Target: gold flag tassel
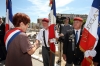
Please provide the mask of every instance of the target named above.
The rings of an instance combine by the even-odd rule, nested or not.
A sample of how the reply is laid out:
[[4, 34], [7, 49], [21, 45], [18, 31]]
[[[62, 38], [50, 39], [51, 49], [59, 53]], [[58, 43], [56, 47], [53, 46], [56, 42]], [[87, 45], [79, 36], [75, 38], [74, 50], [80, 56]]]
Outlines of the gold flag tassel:
[[49, 5], [51, 8], [53, 1], [53, 0], [50, 0]]

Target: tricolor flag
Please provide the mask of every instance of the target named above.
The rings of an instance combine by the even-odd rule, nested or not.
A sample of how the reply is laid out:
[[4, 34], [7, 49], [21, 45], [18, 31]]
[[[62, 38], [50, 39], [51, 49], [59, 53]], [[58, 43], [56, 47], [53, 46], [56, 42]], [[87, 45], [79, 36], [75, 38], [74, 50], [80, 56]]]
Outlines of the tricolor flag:
[[[56, 11], [55, 0], [52, 0], [52, 4], [51, 9], [49, 16], [50, 23], [49, 21], [50, 24], [49, 29], [49, 39], [51, 39], [55, 38], [55, 31], [56, 19]], [[54, 43], [50, 43], [50, 51], [55, 53], [55, 44]]]
[[6, 18], [5, 27], [5, 31], [8, 31], [9, 29], [14, 27], [12, 23], [12, 16], [13, 18], [12, 11], [12, 4], [11, 0], [6, 0]]
[[100, 28], [98, 26], [100, 23], [99, 24], [100, 20], [100, 14], [99, 16], [100, 10], [99, 12], [100, 8], [100, 0], [94, 0], [89, 14], [86, 22], [84, 26], [84, 27], [81, 40], [80, 43], [80, 48], [84, 53], [84, 58], [82, 62], [82, 66], [92, 66], [93, 62], [92, 59], [94, 55], [95, 57], [96, 52], [94, 50], [95, 46], [96, 47], [98, 40], [98, 35], [100, 32]]

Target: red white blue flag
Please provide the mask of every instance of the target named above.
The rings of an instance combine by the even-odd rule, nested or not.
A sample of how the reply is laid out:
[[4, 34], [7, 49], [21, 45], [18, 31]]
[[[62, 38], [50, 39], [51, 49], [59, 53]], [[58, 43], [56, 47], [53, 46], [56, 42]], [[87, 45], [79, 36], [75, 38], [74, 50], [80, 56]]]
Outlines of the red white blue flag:
[[[51, 12], [50, 10], [49, 18], [50, 22], [48, 23], [50, 23], [49, 30], [49, 39], [51, 39], [55, 38], [55, 31], [56, 19], [56, 9], [55, 0], [49, 0], [52, 1]], [[54, 43], [50, 43], [50, 50], [55, 53], [55, 44]]]
[[93, 61], [92, 60], [93, 56], [95, 56], [96, 51], [95, 53], [94, 48], [96, 47], [99, 37], [98, 39], [98, 34], [100, 34], [100, 0], [94, 0], [92, 4], [92, 6], [89, 14], [86, 22], [84, 26], [84, 27], [81, 40], [80, 43], [80, 48], [84, 53], [85, 57], [84, 55], [84, 58], [82, 62], [82, 66], [92, 66]]
[[12, 21], [12, 16], [13, 18], [12, 11], [12, 1], [10, 0], [6, 0], [6, 18], [5, 27], [5, 31], [8, 31], [9, 29], [14, 27]]

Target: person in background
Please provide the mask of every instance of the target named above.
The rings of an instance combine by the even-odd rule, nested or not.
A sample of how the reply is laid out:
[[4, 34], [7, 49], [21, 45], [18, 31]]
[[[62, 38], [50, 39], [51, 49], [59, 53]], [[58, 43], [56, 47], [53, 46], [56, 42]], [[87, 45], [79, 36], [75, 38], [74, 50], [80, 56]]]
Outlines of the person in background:
[[[48, 39], [49, 37], [48, 38], [49, 32], [49, 19], [47, 18], [43, 18], [42, 21], [43, 28], [40, 30], [36, 37], [36, 42], [33, 44], [40, 44], [41, 42], [42, 46], [42, 52], [43, 62], [43, 66], [54, 66], [55, 60], [55, 54], [50, 51], [50, 47], [49, 43], [52, 41]], [[55, 32], [56, 38], [59, 38], [57, 31]]]
[[64, 20], [64, 24], [61, 24], [59, 31], [60, 32], [59, 37], [60, 35], [58, 46], [58, 55], [59, 57], [57, 62], [55, 63], [60, 64], [61, 63], [61, 59], [63, 51], [63, 46], [64, 42], [63, 44], [64, 40], [64, 37], [67, 31], [68, 30], [73, 28], [72, 25], [68, 24], [70, 23], [70, 18], [68, 17], [67, 16]]
[[24, 13], [16, 13], [13, 17], [13, 24], [15, 28], [10, 29], [6, 34], [4, 40], [6, 45], [7, 55], [5, 63], [5, 66], [33, 66], [32, 63], [31, 59], [31, 55], [35, 52], [38, 47], [38, 45], [34, 44], [36, 45], [31, 45], [30, 41], [29, 41], [28, 37], [25, 32], [26, 32], [26, 31], [29, 26], [30, 20], [29, 16]]
[[72, 65], [77, 66], [81, 66], [81, 63], [84, 57], [84, 53], [79, 49], [79, 45], [82, 32], [82, 28], [83, 20], [81, 17], [75, 17], [73, 23], [73, 29], [71, 29], [67, 30], [65, 37], [63, 48], [63, 58], [66, 62], [66, 66], [74, 66]]
[[97, 45], [95, 49], [97, 53], [95, 57], [93, 59], [94, 66], [100, 66], [100, 36], [99, 34], [99, 39]]
[[6, 58], [6, 52], [7, 54], [4, 41], [5, 29], [5, 24], [3, 22], [2, 18], [0, 16], [0, 61], [7, 59]]

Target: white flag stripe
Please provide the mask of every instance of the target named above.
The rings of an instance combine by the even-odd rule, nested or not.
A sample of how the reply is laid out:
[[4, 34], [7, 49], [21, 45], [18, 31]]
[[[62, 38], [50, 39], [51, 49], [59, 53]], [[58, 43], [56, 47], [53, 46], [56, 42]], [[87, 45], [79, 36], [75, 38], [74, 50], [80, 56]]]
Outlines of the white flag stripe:
[[9, 29], [14, 28], [14, 26], [10, 20], [9, 21]]
[[51, 22], [49, 23], [53, 24], [56, 24], [56, 18], [53, 14], [53, 10], [51, 10], [50, 15]]
[[98, 37], [97, 33], [98, 27], [98, 22], [99, 14], [99, 10], [97, 8], [91, 7], [91, 9], [89, 15], [87, 19], [87, 21], [85, 25], [85, 27], [90, 33], [91, 34], [96, 38], [96, 41], [93, 48], [94, 50], [96, 46], [98, 41]]
[[96, 39], [97, 35], [97, 33], [98, 25], [97, 27], [98, 23], [98, 20], [99, 10], [93, 7], [92, 6], [91, 11], [87, 19], [87, 21], [85, 25], [85, 27]]
[[9, 17], [9, 10], [7, 8], [7, 12], [6, 16], [7, 16], [6, 20], [6, 24], [9, 24], [9, 29], [12, 28], [14, 28], [14, 26], [10, 20], [8, 19]]

